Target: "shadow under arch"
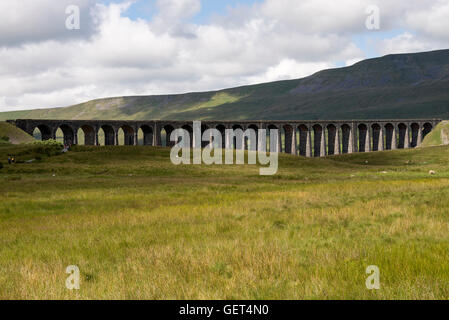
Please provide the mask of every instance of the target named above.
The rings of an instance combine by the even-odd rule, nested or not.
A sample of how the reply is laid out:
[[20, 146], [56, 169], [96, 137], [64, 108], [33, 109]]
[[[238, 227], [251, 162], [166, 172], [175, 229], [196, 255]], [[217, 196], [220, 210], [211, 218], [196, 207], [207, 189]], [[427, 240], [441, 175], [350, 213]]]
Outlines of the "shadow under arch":
[[152, 127], [148, 125], [144, 125], [140, 127], [139, 130], [141, 130], [143, 134], [143, 145], [146, 146], [153, 146], [153, 132], [154, 132]]
[[47, 140], [54, 138], [52, 131], [50, 127], [44, 124], [39, 124], [41, 125], [37, 125], [33, 130], [33, 136], [38, 140], [46, 141]]
[[115, 131], [113, 127], [109, 125], [102, 125], [101, 128], [103, 130], [104, 134], [104, 145], [107, 146], [112, 146], [116, 144], [115, 139]]

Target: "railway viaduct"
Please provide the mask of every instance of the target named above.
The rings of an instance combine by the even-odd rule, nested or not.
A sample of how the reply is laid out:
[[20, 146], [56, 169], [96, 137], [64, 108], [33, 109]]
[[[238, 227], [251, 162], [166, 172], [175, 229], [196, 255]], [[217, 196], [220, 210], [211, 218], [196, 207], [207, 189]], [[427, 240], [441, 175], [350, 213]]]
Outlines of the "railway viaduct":
[[[248, 150], [266, 149], [265, 137], [257, 137], [258, 143], [254, 144], [229, 142], [225, 138], [225, 129], [257, 129], [276, 129], [280, 130], [279, 140], [274, 146], [277, 150], [269, 150], [308, 157], [318, 157], [349, 153], [414, 148], [420, 145], [427, 134], [431, 132], [441, 120], [437, 119], [418, 119], [398, 120], [391, 119], [387, 120], [285, 121], [202, 121], [202, 132], [214, 128], [222, 132], [223, 142], [222, 148], [234, 148], [237, 144]], [[139, 145], [138, 134], [140, 130], [143, 134], [142, 144], [146, 146], [169, 146], [173, 144], [166, 141], [174, 129], [182, 128], [192, 133], [192, 121], [117, 121], [95, 120], [46, 120], [20, 119], [8, 121], [31, 135], [38, 129], [43, 140], [56, 139], [56, 133], [59, 128], [62, 132], [66, 144], [78, 144], [78, 134], [84, 134], [84, 145], [100, 145], [99, 133], [101, 129], [104, 134], [104, 145], [119, 145], [118, 132], [123, 129], [124, 145]], [[209, 144], [203, 142], [202, 147]]]

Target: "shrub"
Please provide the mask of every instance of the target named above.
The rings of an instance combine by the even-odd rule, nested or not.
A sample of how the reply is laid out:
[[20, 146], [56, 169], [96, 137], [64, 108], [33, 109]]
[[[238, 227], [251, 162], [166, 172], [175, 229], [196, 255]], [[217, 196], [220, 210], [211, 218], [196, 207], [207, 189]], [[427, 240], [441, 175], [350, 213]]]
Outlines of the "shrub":
[[36, 146], [35, 152], [40, 154], [44, 154], [48, 156], [51, 156], [61, 154], [63, 148], [63, 144], [55, 140], [50, 139], [50, 140], [41, 141], [37, 141], [32, 143], [33, 146]]
[[46, 146], [56, 146], [62, 148], [63, 148], [63, 144], [62, 143], [52, 139], [48, 139], [50, 140], [39, 141], [35, 141], [32, 143], [33, 145]]
[[5, 136], [1, 136], [0, 139], [0, 144], [9, 144], [10, 142], [10, 141], [9, 137]]

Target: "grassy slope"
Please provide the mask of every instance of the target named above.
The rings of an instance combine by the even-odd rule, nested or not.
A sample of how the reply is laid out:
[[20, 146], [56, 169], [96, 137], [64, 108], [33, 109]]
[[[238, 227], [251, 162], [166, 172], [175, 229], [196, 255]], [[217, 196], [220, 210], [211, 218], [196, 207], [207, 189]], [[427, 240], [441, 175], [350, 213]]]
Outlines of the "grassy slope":
[[223, 90], [215, 92], [193, 93], [178, 95], [132, 97], [122, 97], [97, 100], [66, 108], [0, 113], [0, 119], [33, 118], [78, 119], [143, 119], [202, 120], [221, 119], [225, 120], [246, 119], [282, 119], [307, 119], [414, 118], [427, 117], [449, 119], [449, 50], [442, 50], [417, 54], [391, 55], [358, 63], [351, 67], [322, 71], [307, 78], [287, 81], [282, 81]]
[[[323, 159], [308, 159], [281, 155], [279, 175], [271, 177], [260, 177], [256, 166], [172, 166], [167, 149], [138, 147], [78, 147], [75, 151], [35, 163], [6, 166], [0, 171], [0, 298], [198, 298], [229, 299], [362, 298], [448, 299], [449, 295], [449, 265], [447, 257], [449, 250], [449, 162], [449, 147], [443, 147], [348, 155]], [[80, 267], [82, 276], [80, 292], [71, 292], [65, 289], [65, 267], [74, 264]], [[380, 266], [382, 290], [373, 292], [365, 289], [365, 268], [370, 265]], [[31, 157], [23, 153], [25, 147], [0, 146], [0, 160], [8, 153], [20, 154], [19, 161]], [[438, 175], [430, 176], [428, 170], [436, 170]]]
[[425, 137], [424, 141], [422, 146], [426, 147], [427, 146], [432, 146], [445, 145], [449, 144], [449, 121], [443, 121], [429, 134]]
[[8, 123], [0, 121], [0, 137], [5, 137], [3, 136], [9, 137], [9, 142], [16, 144], [33, 142], [34, 138], [29, 135], [25, 132], [14, 126]]

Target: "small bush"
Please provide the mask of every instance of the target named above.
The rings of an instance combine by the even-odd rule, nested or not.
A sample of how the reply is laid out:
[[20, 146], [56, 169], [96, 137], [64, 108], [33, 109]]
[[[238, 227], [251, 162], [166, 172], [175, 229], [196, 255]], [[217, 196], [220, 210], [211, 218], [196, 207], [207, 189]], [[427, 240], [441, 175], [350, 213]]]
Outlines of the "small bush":
[[63, 144], [62, 143], [52, 139], [48, 139], [50, 140], [40, 141], [35, 141], [32, 143], [33, 145], [46, 146], [57, 146], [61, 148], [63, 148]]
[[0, 136], [0, 144], [9, 144], [10, 142], [10, 141], [9, 137], [5, 136]]
[[63, 144], [55, 140], [50, 139], [50, 140], [41, 141], [37, 141], [32, 143], [33, 146], [36, 146], [35, 152], [40, 154], [44, 154], [48, 156], [51, 156], [61, 154], [63, 148]]

